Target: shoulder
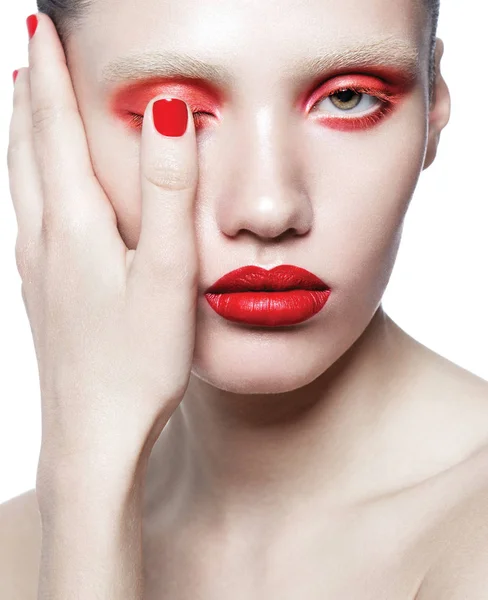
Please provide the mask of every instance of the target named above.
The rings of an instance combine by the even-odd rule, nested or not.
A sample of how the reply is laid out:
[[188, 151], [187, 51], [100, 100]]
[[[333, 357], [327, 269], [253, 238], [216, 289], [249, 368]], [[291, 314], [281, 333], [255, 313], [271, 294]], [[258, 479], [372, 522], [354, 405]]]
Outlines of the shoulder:
[[464, 485], [463, 500], [459, 502], [443, 527], [441, 548], [425, 577], [416, 600], [485, 600], [488, 596], [488, 444], [474, 455], [459, 471], [458, 484], [461, 489]]
[[426, 423], [424, 442], [419, 443], [419, 454], [413, 454], [435, 474], [430, 480], [432, 494], [423, 505], [430, 523], [439, 525], [431, 527], [425, 526], [425, 547], [430, 548], [427, 571], [415, 600], [486, 600], [488, 596], [488, 382], [425, 347], [417, 356], [421, 380], [427, 393], [419, 393], [416, 426], [420, 429], [422, 423]]
[[419, 444], [411, 450], [421, 463], [433, 464], [432, 473], [462, 463], [480, 448], [488, 446], [488, 381], [476, 375], [420, 344], [418, 344], [407, 369], [407, 374], [413, 382], [414, 395], [405, 405], [405, 424], [413, 418], [412, 436]]
[[41, 525], [35, 490], [31, 490], [0, 505], [0, 588], [2, 592], [2, 598], [14, 598], [18, 600], [37, 600], [38, 575], [41, 541]]

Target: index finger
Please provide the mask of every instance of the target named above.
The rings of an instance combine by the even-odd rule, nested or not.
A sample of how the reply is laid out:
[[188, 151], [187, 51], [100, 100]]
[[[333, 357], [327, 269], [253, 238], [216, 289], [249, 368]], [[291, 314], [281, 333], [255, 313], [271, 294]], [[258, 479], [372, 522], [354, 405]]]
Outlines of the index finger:
[[85, 132], [64, 51], [53, 21], [43, 13], [37, 13], [37, 27], [29, 44], [30, 86], [34, 142], [44, 194], [44, 216], [51, 224], [56, 223], [77, 220], [77, 216], [86, 218], [89, 213], [99, 220], [101, 208], [111, 209], [106, 213], [113, 221], [113, 210], [99, 183], [93, 170]]

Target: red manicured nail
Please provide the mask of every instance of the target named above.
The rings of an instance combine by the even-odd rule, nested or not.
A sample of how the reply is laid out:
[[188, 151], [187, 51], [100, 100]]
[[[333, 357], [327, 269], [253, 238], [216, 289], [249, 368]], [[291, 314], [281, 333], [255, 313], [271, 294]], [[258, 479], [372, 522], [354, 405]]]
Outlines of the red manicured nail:
[[188, 121], [188, 113], [186, 103], [178, 99], [161, 99], [153, 103], [153, 117], [155, 126], [158, 132], [166, 136], [176, 137], [181, 136], [186, 132]]
[[14, 70], [13, 73], [13, 79], [14, 85], [19, 71], [19, 70]]
[[36, 31], [38, 23], [38, 19], [36, 14], [31, 14], [33, 15], [28, 16], [26, 20], [29, 38], [29, 40], [32, 39], [32, 38]]

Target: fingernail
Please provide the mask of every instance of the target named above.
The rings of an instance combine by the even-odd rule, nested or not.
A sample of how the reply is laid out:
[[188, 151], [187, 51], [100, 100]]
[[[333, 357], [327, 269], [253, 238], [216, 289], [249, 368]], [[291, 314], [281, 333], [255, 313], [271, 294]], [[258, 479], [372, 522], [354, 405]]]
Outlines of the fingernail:
[[13, 73], [13, 81], [15, 85], [16, 80], [19, 70], [14, 70]]
[[36, 14], [31, 14], [33, 15], [28, 16], [26, 20], [29, 38], [29, 40], [32, 39], [32, 38], [36, 31], [38, 23], [38, 19]]
[[178, 137], [183, 135], [186, 131], [188, 123], [188, 110], [185, 102], [178, 99], [161, 99], [153, 103], [153, 118], [155, 126], [158, 132], [166, 136]]

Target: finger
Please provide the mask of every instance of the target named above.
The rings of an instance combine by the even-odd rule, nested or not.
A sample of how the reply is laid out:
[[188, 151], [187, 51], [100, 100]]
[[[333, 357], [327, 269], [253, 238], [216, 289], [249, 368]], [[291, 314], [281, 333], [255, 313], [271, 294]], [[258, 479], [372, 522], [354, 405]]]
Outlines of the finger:
[[23, 247], [37, 242], [41, 228], [43, 204], [42, 199], [42, 193], [33, 141], [29, 81], [28, 69], [22, 68], [18, 72], [14, 87], [13, 100], [13, 111], [10, 124], [7, 158], [10, 190], [18, 225], [18, 246]]
[[[197, 148], [194, 125], [192, 114], [184, 102], [178, 106], [178, 100], [171, 102], [160, 95], [148, 104], [145, 113], [141, 138], [140, 161], [142, 200], [140, 237], [130, 271], [130, 277], [135, 281], [137, 286], [149, 286], [148, 293], [158, 292], [158, 285], [165, 289], [195, 284], [197, 272], [196, 246], [194, 228], [194, 203], [198, 178]], [[186, 109], [187, 128], [183, 136], [177, 137], [160, 134], [155, 125], [153, 108], [156, 103], [159, 107], [175, 106], [181, 110], [180, 117]], [[157, 123], [162, 119], [172, 119], [172, 114], [157, 115]]]
[[62, 45], [52, 20], [43, 13], [37, 13], [38, 21], [37, 28], [29, 44], [30, 81], [33, 133], [34, 142], [44, 194], [44, 220], [50, 228], [68, 223], [98, 222], [106, 216], [113, 225], [113, 210], [95, 175], [92, 165], [84, 128]]

